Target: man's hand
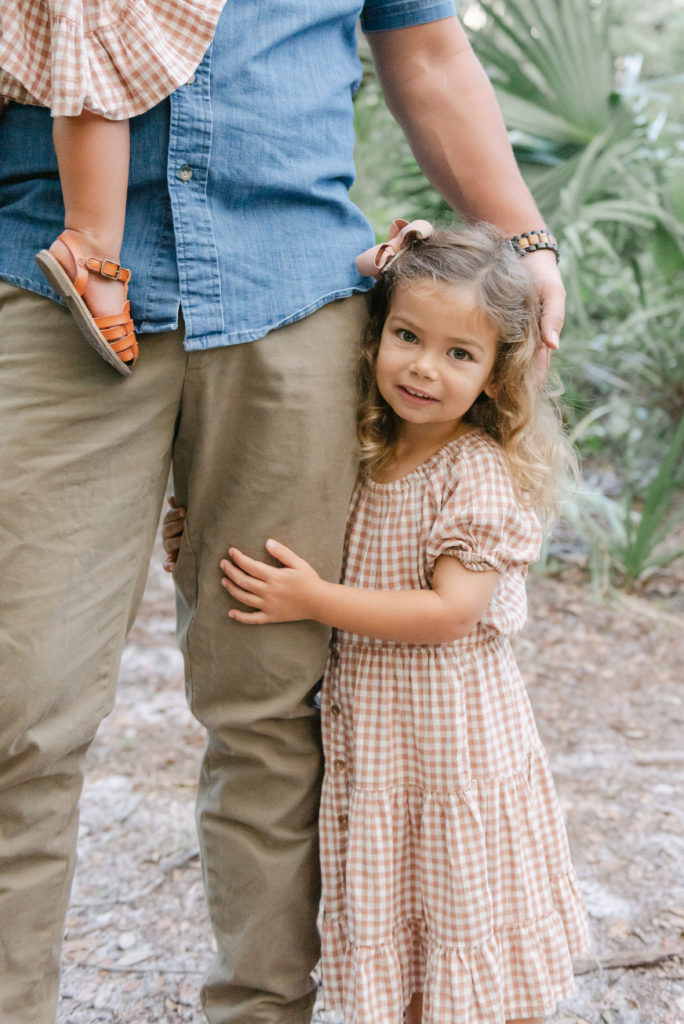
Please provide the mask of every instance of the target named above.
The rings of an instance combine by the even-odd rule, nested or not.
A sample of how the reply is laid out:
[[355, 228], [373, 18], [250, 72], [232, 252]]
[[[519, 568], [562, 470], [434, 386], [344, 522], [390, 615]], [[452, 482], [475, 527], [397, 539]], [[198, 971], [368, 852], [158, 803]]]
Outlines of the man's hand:
[[170, 508], [165, 514], [162, 527], [162, 542], [166, 557], [162, 567], [168, 572], [173, 572], [176, 567], [178, 554], [184, 530], [185, 508], [176, 507], [175, 499], [172, 495], [168, 500]]
[[536, 290], [540, 300], [541, 316], [541, 332], [543, 340], [548, 349], [555, 350], [559, 349], [559, 338], [563, 326], [566, 294], [554, 254], [549, 250], [538, 250], [535, 252], [526, 254], [522, 257], [532, 276]]
[[243, 624], [260, 624], [291, 621], [314, 618], [317, 602], [316, 595], [325, 584], [310, 565], [285, 546], [273, 540], [267, 540], [266, 550], [281, 563], [282, 567], [274, 566], [249, 557], [234, 547], [229, 549], [230, 558], [222, 560], [220, 565], [225, 574], [221, 584], [235, 599], [257, 611], [250, 612], [232, 608], [228, 613], [230, 617]]

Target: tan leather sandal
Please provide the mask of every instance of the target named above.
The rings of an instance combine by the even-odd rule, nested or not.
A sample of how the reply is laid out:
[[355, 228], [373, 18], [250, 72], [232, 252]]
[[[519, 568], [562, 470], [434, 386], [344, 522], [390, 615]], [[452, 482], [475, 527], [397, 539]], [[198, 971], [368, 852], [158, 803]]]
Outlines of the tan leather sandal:
[[[111, 365], [121, 374], [130, 375], [138, 356], [138, 347], [134, 324], [130, 316], [130, 303], [126, 297], [131, 272], [118, 263], [104, 258], [84, 257], [77, 240], [67, 229], [55, 239], [67, 248], [72, 258], [77, 272], [74, 280], [53, 252], [55, 243], [47, 250], [41, 250], [35, 257], [38, 265], [51, 286], [65, 301], [73, 315], [77, 325], [89, 344]], [[89, 273], [94, 273], [108, 279], [120, 281], [124, 286], [124, 304], [120, 314], [93, 316], [83, 297]]]

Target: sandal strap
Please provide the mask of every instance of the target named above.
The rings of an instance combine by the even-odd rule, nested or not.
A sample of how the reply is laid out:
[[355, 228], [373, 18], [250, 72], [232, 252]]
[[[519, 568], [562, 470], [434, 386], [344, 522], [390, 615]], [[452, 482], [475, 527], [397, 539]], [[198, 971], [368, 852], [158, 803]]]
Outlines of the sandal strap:
[[76, 268], [76, 275], [73, 284], [78, 294], [82, 296], [86, 287], [89, 273], [96, 273], [105, 278], [120, 281], [124, 286], [125, 301], [122, 310], [117, 314], [111, 315], [93, 316], [94, 323], [117, 356], [125, 363], [132, 364], [137, 358], [139, 350], [133, 321], [130, 316], [130, 302], [126, 297], [128, 284], [131, 278], [131, 271], [113, 260], [91, 257], [85, 258], [78, 242], [67, 228], [56, 240], [62, 243], [70, 253]]
[[102, 258], [88, 257], [84, 262], [85, 267], [89, 270], [105, 278], [119, 281], [126, 285], [130, 281], [131, 275], [130, 269], [124, 268], [121, 264], [106, 258]]
[[73, 283], [78, 294], [83, 296], [88, 278], [88, 272], [96, 273], [105, 278], [118, 281], [127, 286], [131, 278], [131, 270], [108, 258], [84, 257], [81, 247], [68, 228], [59, 235], [57, 239], [70, 253], [76, 268], [76, 276]]
[[128, 363], [136, 360], [139, 351], [133, 322], [129, 315], [130, 304], [127, 300], [121, 314], [93, 317], [94, 322], [112, 349], [122, 361]]

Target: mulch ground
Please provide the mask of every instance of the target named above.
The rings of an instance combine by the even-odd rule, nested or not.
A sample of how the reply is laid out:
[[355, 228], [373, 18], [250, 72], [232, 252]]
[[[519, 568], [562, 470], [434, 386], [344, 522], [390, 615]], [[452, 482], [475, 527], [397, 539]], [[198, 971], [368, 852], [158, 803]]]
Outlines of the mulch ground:
[[[517, 644], [519, 659], [553, 768], [567, 822], [574, 857], [592, 919], [593, 955], [576, 963], [576, 992], [550, 1020], [557, 1024], [684, 1024], [684, 687], [684, 563], [654, 577], [639, 596], [598, 597], [580, 571], [568, 570], [561, 577], [530, 576], [530, 622]], [[204, 899], [193, 816], [194, 789], [204, 739], [185, 706], [181, 660], [174, 643], [172, 586], [156, 555], [143, 604], [124, 655], [117, 707], [102, 727], [89, 756], [89, 772], [82, 803], [79, 862], [65, 937], [59, 1024], [202, 1024], [197, 992], [212, 946]], [[333, 1020], [320, 1010], [317, 1021]]]

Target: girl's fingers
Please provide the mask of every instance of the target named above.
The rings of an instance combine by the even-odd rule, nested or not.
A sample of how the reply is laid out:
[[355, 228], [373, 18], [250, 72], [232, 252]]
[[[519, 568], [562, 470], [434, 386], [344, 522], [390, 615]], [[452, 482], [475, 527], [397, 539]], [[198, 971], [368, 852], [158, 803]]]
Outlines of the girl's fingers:
[[221, 567], [225, 573], [225, 577], [234, 583], [247, 591], [257, 594], [263, 590], [263, 581], [244, 571], [229, 561], [225, 560], [221, 563]]
[[228, 578], [221, 581], [226, 590], [237, 600], [250, 607], [260, 608], [262, 604], [262, 598], [258, 595], [241, 587]]
[[184, 523], [182, 520], [177, 522], [166, 524], [162, 530], [162, 539], [165, 546], [169, 540], [182, 537], [184, 530]]
[[228, 614], [230, 618], [243, 624], [252, 625], [265, 624], [271, 621], [263, 612], [245, 612], [238, 609], [231, 609]]
[[229, 548], [229, 554], [232, 561], [225, 559], [220, 563], [221, 567], [228, 574], [229, 569], [233, 563], [241, 569], [248, 575], [256, 579], [264, 581], [268, 579], [269, 575], [274, 568], [261, 561], [252, 558], [246, 555], [236, 548]]
[[162, 525], [162, 535], [164, 536], [168, 534], [180, 532], [184, 529], [184, 521], [186, 513], [184, 509], [171, 509], [165, 514]]
[[273, 539], [268, 539], [265, 544], [266, 548], [271, 555], [276, 558], [284, 565], [290, 568], [294, 568], [302, 562], [302, 559], [293, 551], [283, 544]]

